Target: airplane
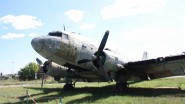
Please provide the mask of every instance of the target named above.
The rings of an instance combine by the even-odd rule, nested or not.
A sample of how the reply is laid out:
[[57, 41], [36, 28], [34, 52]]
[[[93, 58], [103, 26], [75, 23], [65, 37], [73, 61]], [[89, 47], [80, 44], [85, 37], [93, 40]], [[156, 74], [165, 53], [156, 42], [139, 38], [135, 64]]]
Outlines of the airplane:
[[154, 79], [180, 75], [185, 75], [185, 54], [163, 57], [159, 57], [155, 59], [149, 59], [138, 61], [129, 62], [124, 59], [122, 55], [105, 47], [109, 35], [109, 31], [107, 30], [104, 35], [100, 43], [99, 47], [87, 40], [81, 36], [73, 32], [61, 31], [57, 31], [49, 32], [47, 36], [42, 36], [36, 37], [32, 39], [31, 44], [33, 48], [36, 52], [48, 60], [43, 64], [41, 60], [37, 58], [37, 61], [45, 74], [54, 77], [55, 81], [60, 81], [61, 78], [65, 78], [65, 84], [63, 88], [66, 90], [70, 90], [75, 87], [75, 83], [79, 80], [86, 82], [109, 82], [116, 81], [116, 90], [122, 91], [128, 88], [128, 81], [141, 81]]

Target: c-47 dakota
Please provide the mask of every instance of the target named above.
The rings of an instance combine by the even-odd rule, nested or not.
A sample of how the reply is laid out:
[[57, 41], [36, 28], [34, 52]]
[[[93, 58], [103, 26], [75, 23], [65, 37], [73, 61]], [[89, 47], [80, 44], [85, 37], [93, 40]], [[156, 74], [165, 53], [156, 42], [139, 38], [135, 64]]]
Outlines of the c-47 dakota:
[[42, 36], [34, 38], [31, 42], [32, 46], [36, 52], [48, 60], [43, 64], [41, 60], [37, 59], [37, 61], [40, 65], [43, 72], [47, 75], [54, 77], [55, 80], [58, 81], [62, 78], [66, 78], [66, 84], [64, 85], [64, 89], [73, 89], [74, 85], [72, 79], [80, 80], [87, 82], [105, 82], [116, 81], [116, 87], [119, 91], [124, 89], [128, 87], [127, 81], [141, 81], [150, 79], [154, 79], [185, 74], [185, 55], [183, 54], [174, 56], [160, 57], [153, 59], [144, 60], [132, 62], [128, 62], [119, 54], [105, 47], [109, 35], [109, 31], [106, 31], [101, 42], [99, 46], [94, 45], [85, 39], [81, 36], [72, 32], [62, 31], [64, 32], [58, 31], [49, 32], [47, 36]]

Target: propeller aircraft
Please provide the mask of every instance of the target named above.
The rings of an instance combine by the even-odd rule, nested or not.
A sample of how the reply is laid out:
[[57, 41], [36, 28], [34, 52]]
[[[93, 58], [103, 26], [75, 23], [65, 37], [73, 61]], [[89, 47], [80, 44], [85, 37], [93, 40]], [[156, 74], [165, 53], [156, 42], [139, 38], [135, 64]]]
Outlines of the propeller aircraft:
[[[120, 91], [126, 89], [128, 86], [128, 81], [141, 81], [166, 77], [180, 75], [185, 75], [185, 54], [171, 56], [163, 57], [159, 57], [155, 59], [148, 59], [139, 61], [131, 62], [127, 62], [120, 54], [113, 51], [105, 47], [109, 35], [109, 31], [107, 30], [104, 35], [100, 43], [99, 47], [98, 47], [81, 36], [72, 32], [62, 31], [57, 31], [49, 32], [47, 36], [40, 36], [32, 39], [31, 43], [34, 50], [39, 54], [48, 60], [43, 64], [41, 60], [37, 58], [37, 62], [39, 63], [40, 67], [46, 75], [52, 76], [56, 81], [60, 81], [61, 77], [66, 79], [66, 83], [63, 88], [67, 90], [73, 89], [76, 82], [80, 80], [87, 82], [109, 82], [116, 81], [116, 88]], [[76, 79], [73, 84], [73, 79]]]

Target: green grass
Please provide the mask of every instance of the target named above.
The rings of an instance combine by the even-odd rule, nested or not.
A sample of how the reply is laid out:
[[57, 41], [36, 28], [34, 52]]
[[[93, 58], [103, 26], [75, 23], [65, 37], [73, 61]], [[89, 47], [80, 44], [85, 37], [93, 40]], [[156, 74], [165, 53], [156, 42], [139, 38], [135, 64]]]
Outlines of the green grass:
[[[23, 86], [11, 87], [0, 87], [0, 103], [9, 104], [24, 104], [27, 102], [23, 100], [26, 98], [26, 90], [28, 90], [29, 94], [35, 99], [38, 104], [55, 104], [59, 101], [59, 97], [62, 97], [62, 103], [65, 104], [85, 104], [90, 103], [95, 104], [93, 103], [108, 104], [184, 104], [185, 100], [185, 78], [176, 78], [172, 79], [171, 78], [167, 79], [160, 79], [156, 80], [146, 81], [135, 83], [129, 82], [132, 83], [128, 86], [130, 87], [127, 91], [120, 93], [117, 92], [115, 88], [115, 83], [88, 83], [78, 82], [76, 83], [76, 87], [74, 90], [70, 91], [66, 91], [62, 90], [62, 88], [64, 84], [55, 83], [49, 84], [44, 85], [44, 88], [42, 90], [40, 87], [39, 81], [28, 81], [24, 82], [14, 81], [15, 82], [7, 81], [5, 85], [14, 84], [30, 83], [34, 85], [29, 86], [21, 87]], [[4, 85], [5, 82], [1, 81], [0, 82], [0, 86]], [[33, 101], [29, 100], [29, 103], [33, 103]], [[181, 88], [181, 90], [177, 89], [175, 89], [179, 87]], [[161, 87], [168, 87], [166, 88], [159, 88]], [[169, 87], [176, 87], [174, 88], [167, 88]]]
[[36, 84], [42, 82], [40, 80], [26, 81], [22, 81], [11, 79], [7, 79], [9, 80], [0, 80], [0, 86], [3, 85], [14, 85], [27, 84]]

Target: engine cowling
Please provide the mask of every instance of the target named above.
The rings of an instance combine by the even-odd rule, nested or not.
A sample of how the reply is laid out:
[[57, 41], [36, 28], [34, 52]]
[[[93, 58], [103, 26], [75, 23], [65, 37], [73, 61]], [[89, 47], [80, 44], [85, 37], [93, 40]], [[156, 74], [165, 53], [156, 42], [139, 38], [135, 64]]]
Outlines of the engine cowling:
[[[106, 50], [104, 50], [100, 56], [100, 61], [101, 59], [100, 63], [99, 63], [95, 60], [93, 60], [93, 65], [97, 68], [98, 68], [101, 66], [98, 64], [104, 65], [103, 66], [106, 71], [106, 72], [117, 71], [120, 69], [121, 69], [125, 68], [123, 67], [124, 65], [124, 61], [122, 60], [120, 55], [114, 52]], [[93, 54], [96, 56], [97, 53]]]
[[73, 76], [71, 75], [73, 74], [68, 71], [68, 68], [64, 67], [53, 62], [50, 63], [45, 66], [45, 70], [47, 70], [47, 72], [45, 72], [46, 74], [53, 77], [58, 80], [61, 78]]

